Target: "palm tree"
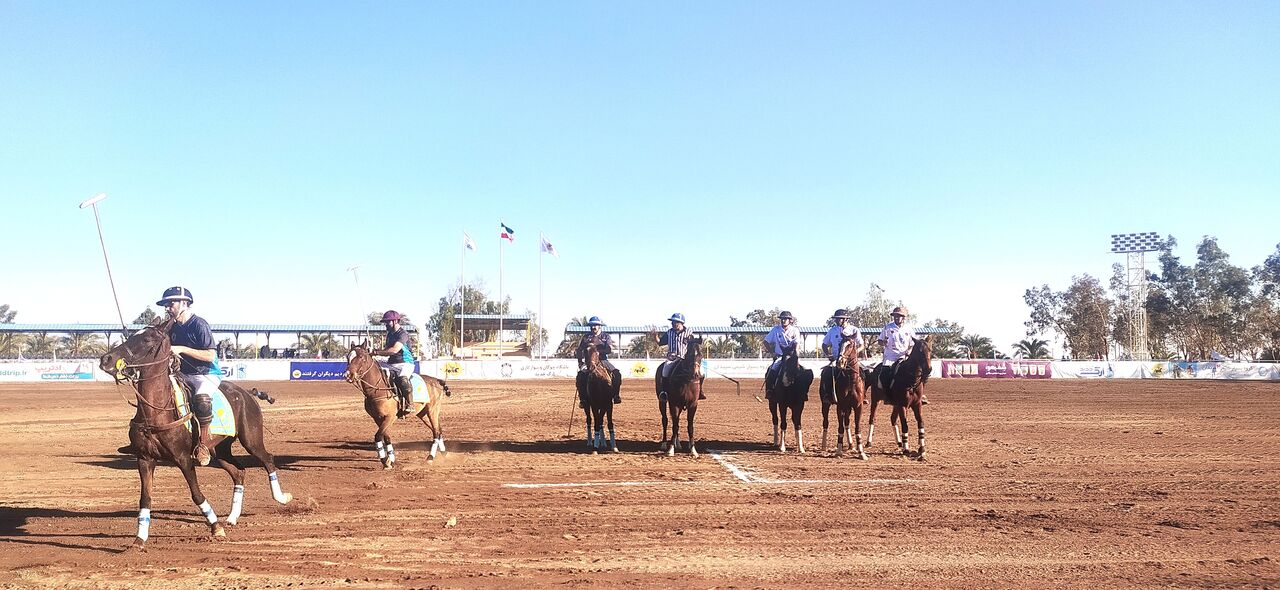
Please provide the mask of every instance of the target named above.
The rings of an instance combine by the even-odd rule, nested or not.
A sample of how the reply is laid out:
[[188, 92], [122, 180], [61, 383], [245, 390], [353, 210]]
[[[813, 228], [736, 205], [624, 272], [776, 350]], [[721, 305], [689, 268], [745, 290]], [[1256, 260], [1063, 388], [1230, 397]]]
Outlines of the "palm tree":
[[[576, 335], [572, 335], [566, 332], [562, 341], [557, 348], [554, 356], [562, 358], [573, 358], [576, 352], [576, 349], [580, 341], [581, 337]], [[587, 326], [589, 319], [587, 316], [574, 317], [568, 322], [567, 326]]]
[[16, 358], [24, 348], [25, 342], [25, 336], [20, 333], [8, 332], [0, 333], [0, 358]]
[[69, 358], [90, 358], [99, 356], [107, 351], [102, 339], [97, 333], [75, 333], [59, 339], [58, 346], [63, 355]]
[[982, 358], [995, 358], [995, 349], [991, 342], [990, 338], [974, 334], [975, 335], [965, 335], [957, 340], [956, 347], [961, 354], [971, 359]]
[[305, 333], [300, 335], [299, 340], [299, 346], [307, 350], [313, 355], [322, 351], [328, 355], [332, 356], [337, 347], [337, 343], [331, 334], [317, 332], [315, 333]]
[[738, 343], [729, 337], [723, 337], [716, 339], [708, 339], [705, 344], [706, 356], [716, 358], [726, 358], [734, 356], [738, 349]]
[[1025, 339], [1013, 344], [1014, 358], [1035, 359], [1046, 359], [1050, 358], [1047, 340], [1037, 339]]
[[55, 350], [56, 341], [45, 332], [41, 332], [28, 336], [25, 349], [26, 355], [30, 358], [45, 358], [51, 356]]

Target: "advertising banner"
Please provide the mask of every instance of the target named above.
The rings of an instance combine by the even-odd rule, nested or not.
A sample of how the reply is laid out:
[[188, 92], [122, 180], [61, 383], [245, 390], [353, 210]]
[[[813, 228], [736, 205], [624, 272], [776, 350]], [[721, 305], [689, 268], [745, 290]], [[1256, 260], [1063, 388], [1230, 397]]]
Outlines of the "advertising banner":
[[310, 361], [304, 362], [292, 361], [289, 367], [289, 380], [340, 380], [344, 378], [347, 365], [346, 361]]
[[53, 382], [58, 381], [90, 381], [95, 379], [96, 361], [81, 360], [83, 361], [44, 361], [9, 363], [0, 364], [0, 381], [28, 382], [35, 381]]
[[1033, 379], [1048, 379], [1053, 378], [1052, 361], [1044, 360], [941, 360], [941, 367], [942, 378], [1010, 378]]

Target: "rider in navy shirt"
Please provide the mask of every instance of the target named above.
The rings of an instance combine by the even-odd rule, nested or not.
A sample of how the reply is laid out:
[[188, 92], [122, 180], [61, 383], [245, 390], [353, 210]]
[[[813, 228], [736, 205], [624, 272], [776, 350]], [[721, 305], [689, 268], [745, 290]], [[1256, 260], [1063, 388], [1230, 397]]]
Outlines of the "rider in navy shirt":
[[165, 290], [163, 296], [156, 304], [163, 307], [172, 321], [169, 332], [172, 353], [180, 359], [180, 376], [193, 396], [191, 406], [199, 425], [198, 440], [193, 455], [200, 465], [208, 465], [210, 461], [210, 428], [213, 412], [212, 405], [213, 393], [220, 387], [221, 373], [215, 348], [216, 346], [209, 324], [202, 318], [193, 314], [190, 309], [193, 299], [191, 292], [184, 287], [176, 286]]

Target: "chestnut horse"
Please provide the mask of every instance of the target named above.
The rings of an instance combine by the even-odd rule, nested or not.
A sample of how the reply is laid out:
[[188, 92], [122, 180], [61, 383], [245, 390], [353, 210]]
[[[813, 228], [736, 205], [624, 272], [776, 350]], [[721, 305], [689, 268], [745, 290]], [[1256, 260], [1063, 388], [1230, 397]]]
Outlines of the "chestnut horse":
[[[347, 357], [348, 367], [345, 373], [345, 379], [360, 389], [364, 396], [364, 409], [378, 426], [374, 439], [379, 459], [385, 469], [393, 468], [396, 458], [390, 431], [397, 418], [397, 393], [378, 363], [371, 355], [367, 340], [349, 350]], [[415, 415], [432, 431], [433, 443], [427, 460], [432, 461], [438, 452], [446, 452], [440, 417], [443, 397], [452, 395], [444, 380], [425, 375], [418, 375], [425, 383], [429, 401], [414, 400]]]
[[[578, 373], [576, 383], [580, 397], [584, 402], [584, 410], [587, 426], [587, 445], [593, 448], [592, 455], [605, 448], [604, 423], [607, 418], [608, 428], [608, 448], [615, 453], [619, 452], [616, 443], [613, 419], [613, 398], [612, 375], [601, 359], [599, 351], [596, 346], [588, 346], [585, 355], [585, 368]], [[594, 436], [592, 428], [594, 423]]]
[[[662, 374], [663, 367], [670, 362], [675, 363], [668, 377], [667, 391], [668, 395], [666, 399], [659, 397], [659, 409], [662, 416], [663, 430], [663, 446], [669, 456], [673, 456], [679, 439], [678, 428], [682, 410], [687, 412], [688, 447], [692, 456], [697, 457], [693, 426], [699, 398], [705, 376], [702, 371], [701, 337], [690, 338], [685, 358], [674, 361], [668, 361], [660, 364], [655, 374], [655, 390], [660, 394], [663, 389]], [[670, 439], [667, 438], [668, 419], [670, 419]]]
[[[766, 394], [773, 423], [774, 437], [774, 447], [782, 452], [786, 451], [785, 439], [787, 412], [791, 410], [791, 419], [796, 431], [798, 452], [805, 453], [802, 426], [802, 412], [808, 397], [808, 391], [814, 376], [812, 370], [801, 366], [794, 345], [784, 350], [782, 361], [778, 366], [778, 374], [773, 376], [772, 388], [767, 389]], [[770, 379], [766, 378], [766, 388], [770, 385]]]
[[826, 450], [827, 446], [829, 419], [829, 410], [832, 405], [836, 405], [838, 427], [837, 450], [839, 454], [843, 454], [846, 446], [856, 450], [860, 459], [867, 459], [862, 443], [860, 424], [863, 405], [866, 399], [866, 389], [862, 371], [857, 356], [857, 348], [850, 339], [844, 342], [841, 353], [834, 366], [823, 368], [823, 379], [830, 379], [833, 400], [822, 398], [823, 425], [822, 450]]
[[931, 372], [932, 347], [931, 336], [915, 340], [912, 349], [906, 358], [901, 361], [896, 374], [885, 389], [877, 376], [870, 379], [872, 391], [869, 419], [867, 446], [871, 446], [877, 405], [881, 400], [892, 405], [891, 422], [895, 431], [895, 438], [904, 456], [910, 456], [908, 424], [905, 409], [909, 407], [913, 410], [918, 428], [918, 451], [915, 456], [920, 460], [925, 460], [925, 429], [922, 413], [922, 401], [925, 385]]
[[[209, 525], [213, 538], [224, 538], [227, 533], [198, 485], [193, 452], [197, 439], [186, 427], [194, 420], [191, 412], [180, 413], [175, 398], [177, 360], [172, 353], [168, 332], [173, 322], [169, 321], [140, 330], [101, 357], [99, 367], [114, 376], [117, 382], [131, 382], [137, 393], [137, 411], [129, 426], [130, 452], [136, 455], [141, 485], [137, 534], [131, 547], [144, 551], [149, 537], [152, 487], [155, 467], [160, 460], [172, 461], [181, 471], [189, 488], [192, 500], [200, 509]], [[219, 464], [230, 476], [233, 482], [232, 505], [224, 523], [235, 526], [241, 513], [244, 491], [244, 467], [231, 453], [232, 441], [238, 440], [243, 448], [261, 462], [268, 475], [274, 500], [287, 505], [293, 495], [282, 491], [273, 457], [264, 446], [262, 413], [257, 399], [269, 399], [265, 394], [251, 393], [230, 382], [223, 381], [220, 386], [234, 416], [236, 436], [213, 435], [210, 442]]]

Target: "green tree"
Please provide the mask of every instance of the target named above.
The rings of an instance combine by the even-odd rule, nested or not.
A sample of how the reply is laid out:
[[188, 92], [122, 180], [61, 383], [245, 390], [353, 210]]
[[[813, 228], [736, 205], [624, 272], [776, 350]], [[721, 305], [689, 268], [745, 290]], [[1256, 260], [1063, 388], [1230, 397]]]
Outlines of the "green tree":
[[1254, 326], [1259, 335], [1260, 349], [1255, 357], [1262, 360], [1280, 360], [1280, 244], [1277, 244], [1276, 251], [1265, 260], [1262, 265], [1252, 268], [1252, 276], [1258, 292], [1249, 325]]
[[704, 344], [703, 349], [705, 356], [712, 358], [729, 358], [736, 357], [739, 346], [739, 344], [730, 337], [722, 337], [720, 338], [709, 338]]
[[341, 344], [329, 333], [317, 332], [301, 334], [298, 341], [299, 347], [307, 352], [307, 356], [317, 356], [318, 353], [322, 353], [328, 358], [333, 358], [345, 352], [342, 348]]
[[29, 358], [37, 359], [50, 357], [55, 353], [57, 341], [44, 331], [27, 336], [25, 344], [25, 356]]
[[[581, 339], [581, 334], [574, 333], [570, 333], [566, 331], [563, 338], [556, 351], [554, 356], [561, 358], [574, 358], [575, 356], [577, 347]], [[578, 327], [587, 325], [589, 320], [587, 316], [574, 317], [568, 322], [567, 326], [574, 326]]]
[[73, 333], [61, 338], [57, 342], [56, 347], [60, 354], [67, 358], [96, 358], [105, 353], [107, 349], [101, 336], [95, 333]]
[[[18, 356], [24, 348], [25, 344], [25, 337], [23, 334], [14, 332], [0, 332], [0, 358], [14, 358]], [[7, 324], [14, 323], [17, 312], [11, 309], [8, 304], [0, 304], [0, 323]]]
[[[965, 331], [964, 327], [955, 322], [950, 322], [940, 318], [924, 322], [920, 327], [927, 328], [943, 328], [949, 332], [932, 334], [933, 356], [937, 358], [960, 357], [964, 356], [958, 351], [958, 344]], [[876, 339], [873, 335], [868, 341], [868, 346]], [[880, 348], [879, 343], [875, 342], [876, 347]]]
[[1170, 342], [1188, 358], [1205, 359], [1214, 351], [1230, 356], [1249, 353], [1264, 346], [1261, 327], [1251, 325], [1249, 321], [1261, 319], [1250, 308], [1259, 301], [1252, 294], [1253, 284], [1248, 272], [1231, 264], [1226, 253], [1222, 251], [1213, 237], [1205, 237], [1197, 247], [1197, 263], [1193, 266], [1184, 265], [1171, 251], [1176, 241], [1170, 236], [1160, 257], [1160, 272], [1153, 277], [1151, 291], [1146, 304], [1149, 332]]
[[665, 356], [665, 347], [658, 344], [656, 340], [661, 333], [656, 326], [652, 326], [649, 331], [631, 340], [626, 348], [627, 356], [635, 358], [657, 358]]
[[13, 323], [17, 313], [16, 310], [11, 310], [10, 305], [6, 304], [0, 304], [0, 323], [7, 324]]
[[990, 358], [996, 358], [997, 352], [994, 347], [990, 338], [974, 334], [970, 334], [961, 336], [957, 343], [958, 350], [964, 358], [975, 359], [981, 358], [985, 359]]
[[1062, 335], [1073, 358], [1082, 359], [1104, 358], [1108, 357], [1108, 341], [1112, 304], [1098, 280], [1089, 275], [1072, 277], [1072, 285], [1065, 291], [1055, 292], [1046, 285], [1026, 290], [1023, 301], [1031, 308], [1030, 319], [1025, 323], [1028, 337], [1051, 330]]
[[1013, 355], [1016, 358], [1031, 359], [1046, 359], [1051, 358], [1049, 352], [1048, 341], [1042, 339], [1031, 338], [1021, 340], [1013, 344]]
[[[455, 284], [438, 301], [435, 311], [425, 323], [425, 338], [434, 344], [439, 355], [451, 354], [459, 341], [457, 316], [462, 313], [465, 292], [465, 310], [467, 315], [478, 314], [510, 314], [510, 297], [505, 297], [504, 301], [498, 302], [488, 298], [483, 282], [477, 282], [465, 285], [465, 290], [462, 283]], [[497, 330], [480, 330], [468, 327], [462, 336], [465, 343], [485, 342], [497, 340]]]
[[132, 323], [145, 326], [152, 325], [158, 322], [162, 319], [160, 315], [155, 312], [151, 307], [146, 307], [138, 317], [134, 319]]

